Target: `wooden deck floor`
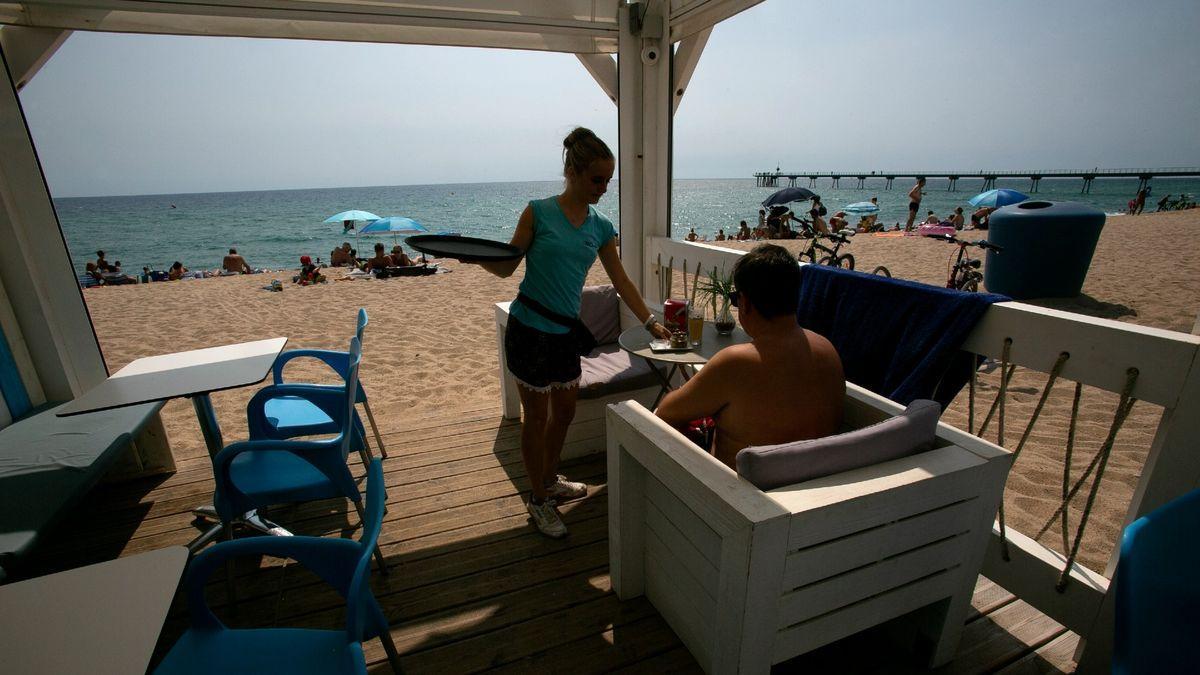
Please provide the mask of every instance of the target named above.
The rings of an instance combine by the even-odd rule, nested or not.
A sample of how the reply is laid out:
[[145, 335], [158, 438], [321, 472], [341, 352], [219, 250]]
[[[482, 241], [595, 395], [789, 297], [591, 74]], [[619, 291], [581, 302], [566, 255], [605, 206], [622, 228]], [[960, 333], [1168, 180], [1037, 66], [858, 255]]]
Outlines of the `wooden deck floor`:
[[[388, 509], [380, 541], [390, 574], [373, 576], [374, 591], [391, 623], [393, 637], [409, 673], [483, 670], [596, 672], [616, 670], [659, 672], [699, 670], [688, 652], [646, 599], [620, 602], [610, 590], [607, 569], [607, 506], [604, 456], [570, 463], [568, 474], [591, 485], [589, 497], [561, 507], [571, 535], [557, 542], [538, 535], [528, 523], [520, 491], [527, 488], [521, 467], [518, 423], [502, 420], [493, 407], [407, 421], [404, 433], [385, 433]], [[175, 475], [99, 487], [44, 548], [36, 562], [41, 571], [53, 571], [186, 542], [196, 535], [189, 510], [211, 499], [211, 469], [206, 453], [176, 452], [178, 471]], [[956, 659], [945, 673], [1039, 673], [1069, 671], [1077, 637], [981, 576]], [[238, 571], [239, 609], [232, 616], [224, 613], [224, 588], [218, 573], [211, 588], [210, 602], [231, 625], [341, 626], [341, 599], [297, 564], [268, 559], [247, 561]], [[780, 666], [780, 671], [921, 672], [918, 660], [901, 650], [878, 648], [882, 635], [867, 632]], [[357, 518], [345, 503], [323, 502], [274, 510], [271, 517], [297, 533], [327, 536], [356, 536]], [[160, 653], [174, 641], [186, 623], [186, 607], [178, 597], [159, 645]], [[389, 672], [379, 641], [371, 641], [365, 648], [373, 672]], [[580, 434], [603, 434], [602, 419], [578, 425]]]

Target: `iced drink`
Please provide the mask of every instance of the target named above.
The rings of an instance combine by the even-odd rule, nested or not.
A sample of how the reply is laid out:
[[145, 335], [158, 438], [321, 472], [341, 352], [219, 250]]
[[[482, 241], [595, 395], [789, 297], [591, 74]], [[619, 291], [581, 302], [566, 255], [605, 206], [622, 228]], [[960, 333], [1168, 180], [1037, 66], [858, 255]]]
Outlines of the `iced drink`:
[[703, 316], [698, 314], [693, 314], [688, 316], [688, 325], [689, 337], [692, 347], [699, 346], [702, 340], [704, 321]]

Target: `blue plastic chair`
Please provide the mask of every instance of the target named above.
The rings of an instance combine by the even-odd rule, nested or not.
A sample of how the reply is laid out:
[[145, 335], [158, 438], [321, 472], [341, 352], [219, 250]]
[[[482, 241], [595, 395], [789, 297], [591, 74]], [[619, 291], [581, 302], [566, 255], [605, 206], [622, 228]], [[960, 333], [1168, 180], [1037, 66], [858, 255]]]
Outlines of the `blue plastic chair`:
[[1115, 637], [1113, 659], [1113, 673], [1192, 673], [1200, 671], [1200, 582], [1196, 579], [1200, 566], [1200, 490], [1196, 490], [1149, 513], [1130, 524], [1124, 532], [1115, 580], [1116, 586]]
[[[231, 542], [221, 542], [197, 555], [190, 564], [185, 583], [192, 623], [154, 672], [165, 674], [190, 673], [367, 673], [361, 642], [379, 636], [394, 671], [400, 673], [399, 658], [388, 628], [387, 620], [369, 587], [370, 553], [376, 547], [382, 524], [385, 495], [381, 462], [373, 459], [368, 470], [366, 519], [360, 541], [301, 536], [293, 537], [254, 537]], [[334, 587], [347, 601], [346, 630], [322, 630], [287, 628], [229, 629], [209, 609], [205, 596], [206, 581], [219, 566], [236, 557], [264, 555], [296, 560]]]
[[[346, 461], [357, 435], [355, 429], [354, 395], [361, 358], [361, 344], [356, 336], [350, 340], [348, 364], [343, 387], [296, 384], [271, 385], [257, 392], [247, 405], [247, 418], [251, 438], [262, 438], [270, 424], [265, 412], [266, 403], [282, 396], [301, 397], [316, 406], [335, 423], [337, 435], [329, 439], [300, 441], [271, 439], [237, 442], [224, 447], [213, 459], [215, 485], [214, 506], [225, 528], [227, 538], [232, 539], [232, 523], [247, 512], [277, 504], [343, 497], [350, 499], [359, 515], [363, 517], [362, 498]], [[376, 548], [380, 571], [386, 573], [381, 552]]]
[[[282, 439], [335, 433], [337, 426], [333, 419], [320, 408], [303, 397], [293, 396], [279, 396], [266, 401], [265, 412], [270, 424], [260, 430], [260, 437], [251, 436], [252, 441], [258, 438]], [[284, 383], [283, 371], [287, 363], [298, 358], [314, 358], [324, 363], [344, 378], [348, 367], [348, 353], [328, 350], [298, 349], [284, 352], [278, 357], [273, 367], [273, 383], [277, 385]], [[355, 403], [362, 405], [370, 424], [382, 457], [387, 458], [387, 452], [371, 410], [367, 396], [360, 381], [356, 388]], [[354, 416], [355, 429], [365, 449], [366, 457], [370, 457], [370, 449], [362, 422], [356, 412]], [[365, 309], [359, 309], [357, 321], [356, 336], [361, 343], [368, 318]], [[338, 387], [338, 385], [312, 385], [324, 387]]]

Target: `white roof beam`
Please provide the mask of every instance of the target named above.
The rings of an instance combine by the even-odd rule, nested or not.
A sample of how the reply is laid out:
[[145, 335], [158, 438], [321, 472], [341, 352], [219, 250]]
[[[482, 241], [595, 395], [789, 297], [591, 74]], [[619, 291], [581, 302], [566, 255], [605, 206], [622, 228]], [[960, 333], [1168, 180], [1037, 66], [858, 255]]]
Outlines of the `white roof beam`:
[[576, 54], [581, 63], [591, 75], [614, 104], [618, 102], [618, 83], [617, 64], [614, 57], [606, 54]]
[[760, 3], [763, 0], [671, 0], [670, 17], [670, 39], [672, 43], [681, 41], [685, 38], [710, 28], [718, 23]]
[[711, 26], [683, 39], [679, 44], [674, 56], [674, 80], [672, 88], [672, 113], [677, 112], [680, 102], [694, 72], [706, 44], [712, 32]]
[[8, 26], [0, 28], [0, 45], [7, 59], [14, 85], [19, 90], [35, 75], [71, 34], [69, 30], [23, 27], [25, 26]]
[[582, 53], [614, 53], [617, 45], [615, 3], [575, 0], [557, 2], [461, 0], [441, 3], [365, 2], [358, 0], [259, 0], [252, 2], [237, 0], [33, 0], [13, 3], [0, 0], [0, 23], [21, 26], [94, 31], [349, 41], [507, 48]]

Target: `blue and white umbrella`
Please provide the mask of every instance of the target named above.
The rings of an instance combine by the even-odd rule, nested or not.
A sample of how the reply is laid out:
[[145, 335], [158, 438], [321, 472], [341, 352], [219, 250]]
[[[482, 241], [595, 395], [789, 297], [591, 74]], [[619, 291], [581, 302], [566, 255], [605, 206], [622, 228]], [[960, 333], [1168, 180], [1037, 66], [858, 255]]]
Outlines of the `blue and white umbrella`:
[[979, 194], [971, 198], [968, 202], [971, 205], [977, 207], [988, 207], [997, 208], [1022, 202], [1029, 199], [1028, 195], [1009, 189], [993, 189]]
[[845, 213], [852, 215], [865, 216], [877, 214], [880, 211], [878, 205], [868, 201], [851, 204], [844, 208]]
[[379, 219], [379, 216], [369, 212], [360, 210], [347, 210], [331, 216], [323, 221], [325, 223], [335, 223], [349, 221], [374, 221]]
[[360, 229], [358, 234], [393, 234], [394, 243], [398, 242], [397, 237], [402, 234], [419, 234], [429, 232], [426, 228], [417, 221], [406, 217], [392, 216], [377, 219]]

